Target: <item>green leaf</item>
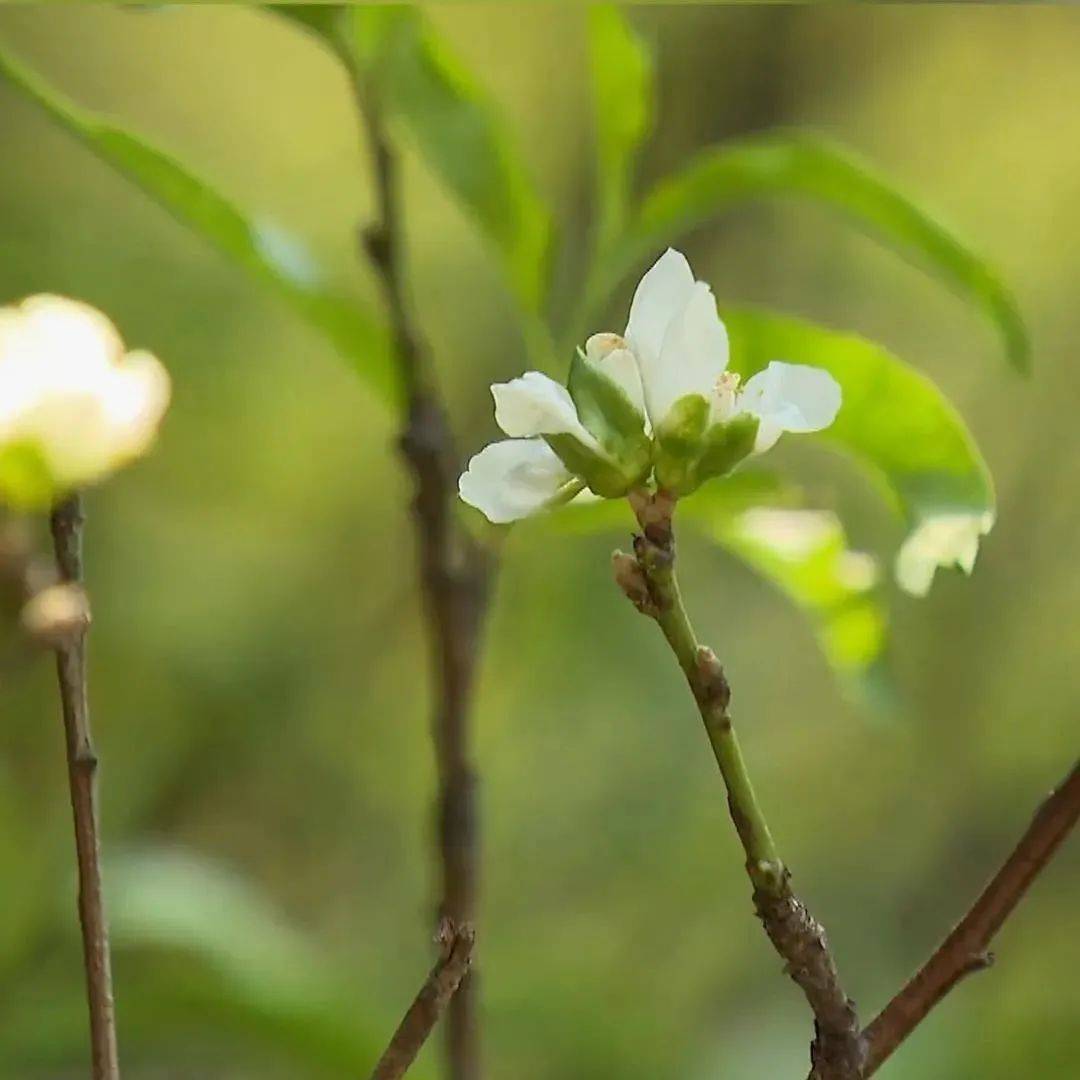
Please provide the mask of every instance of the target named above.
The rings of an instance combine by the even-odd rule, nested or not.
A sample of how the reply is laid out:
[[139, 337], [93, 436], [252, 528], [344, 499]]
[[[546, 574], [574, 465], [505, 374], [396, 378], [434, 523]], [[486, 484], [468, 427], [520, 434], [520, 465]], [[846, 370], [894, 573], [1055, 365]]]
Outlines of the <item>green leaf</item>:
[[655, 105], [654, 68], [652, 56], [642, 39], [636, 34], [620, 9], [613, 5], [601, 5], [590, 8], [588, 18], [589, 53], [595, 114], [598, 223], [598, 238], [601, 249], [622, 228], [626, 214], [637, 152], [653, 125]]
[[[877, 345], [859, 337], [830, 330], [796, 319], [759, 311], [729, 311], [723, 315], [730, 337], [734, 370], [746, 377], [764, 368], [772, 359], [817, 366], [829, 371], [842, 387], [843, 402], [834, 424], [817, 436], [848, 453], [876, 477], [913, 526], [912, 536], [924, 535], [940, 523], [968, 519], [974, 522], [992, 522], [995, 504], [992, 481], [984, 460], [961, 417], [931, 380]], [[941, 566], [948, 562], [943, 552]]]
[[203, 1031], [214, 1025], [286, 1051], [297, 1061], [336, 1073], [367, 1075], [392, 1032], [396, 1018], [382, 1015], [389, 1003], [369, 1001], [328, 966], [325, 958], [275, 911], [251, 886], [218, 864], [178, 850], [148, 849], [110, 859], [107, 876], [113, 941], [117, 950], [152, 960], [140, 982], [138, 998], [143, 1022], [185, 1028], [194, 1020]]
[[877, 583], [879, 570], [873, 557], [849, 550], [841, 521], [829, 511], [754, 508], [736, 516], [718, 515], [711, 520], [698, 516], [712, 537], [772, 584], [808, 618], [822, 650], [848, 692], [863, 701], [880, 705], [891, 704], [884, 659], [888, 616]]
[[602, 299], [616, 282], [636, 264], [670, 243], [680, 234], [739, 203], [765, 196], [792, 195], [810, 198], [844, 214], [852, 224], [885, 242], [910, 260], [930, 270], [992, 320], [1004, 339], [1008, 356], [1018, 370], [1028, 370], [1031, 346], [1015, 301], [995, 271], [947, 228], [851, 153], [818, 138], [796, 133], [780, 133], [724, 144], [704, 151], [676, 174], [660, 182], [643, 200], [639, 213], [607, 260], [594, 288], [593, 301]]
[[[871, 555], [850, 551], [840, 522], [831, 512], [802, 509], [800, 491], [771, 472], [745, 467], [726, 477], [707, 482], [697, 492], [679, 501], [676, 521], [699, 531], [737, 557], [789, 599], [809, 621], [825, 657], [836, 672], [842, 689], [857, 702], [886, 712], [896, 707], [895, 693], [886, 664], [887, 616], [884, 597], [877, 585], [879, 569]], [[576, 503], [543, 519], [561, 531], [575, 535], [609, 531], [632, 532], [637, 525], [625, 499]]]
[[368, 7], [347, 7], [348, 26], [344, 32], [356, 78], [374, 78], [392, 114], [402, 121], [428, 166], [471, 215], [502, 258], [515, 293], [528, 313], [540, 312], [547, 287], [552, 228], [550, 214], [540, 198], [521, 155], [493, 102], [417, 8], [404, 6]]
[[360, 304], [331, 292], [313, 277], [308, 259], [298, 259], [293, 241], [282, 242], [280, 231], [254, 221], [169, 154], [105, 118], [75, 105], [20, 63], [0, 51], [0, 73], [40, 107], [63, 128], [83, 142], [96, 155], [141, 188], [190, 229], [217, 247], [226, 257], [260, 283], [271, 288], [299, 314], [328, 337], [362, 377], [385, 400], [395, 400], [400, 392], [389, 339], [383, 326]]

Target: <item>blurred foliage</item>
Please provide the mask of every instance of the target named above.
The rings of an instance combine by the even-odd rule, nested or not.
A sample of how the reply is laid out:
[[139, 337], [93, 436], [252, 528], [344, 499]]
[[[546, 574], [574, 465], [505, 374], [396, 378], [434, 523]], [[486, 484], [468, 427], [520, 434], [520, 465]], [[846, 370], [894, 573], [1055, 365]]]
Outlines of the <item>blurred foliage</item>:
[[[998, 479], [1000, 521], [970, 582], [946, 575], [921, 605], [844, 570], [846, 543], [887, 555], [900, 539], [857, 473], [838, 454], [776, 452], [802, 485], [745, 479], [700, 503], [682, 547], [689, 604], [729, 669], [755, 782], [806, 897], [826, 921], [850, 986], [868, 1013], [889, 994], [956, 915], [1076, 747], [1071, 658], [1079, 597], [1065, 537], [1080, 524], [1071, 494], [1076, 383], [1070, 251], [1058, 241], [1075, 214], [1079, 12], [857, 9], [640, 9], [632, 32], [609, 11], [444, 6], [375, 16], [392, 42], [376, 65], [402, 132], [413, 288], [465, 448], [480, 446], [492, 429], [484, 387], [545, 347], [516, 309], [551, 311], [556, 330], [626, 310], [616, 275], [584, 281], [585, 251], [617, 252], [620, 222], [634, 229], [632, 162], [640, 159], [644, 191], [666, 191], [681, 161], [708, 161], [719, 138], [806, 124], [851, 144], [944, 208], [1022, 285], [1040, 350], [1033, 384], [993, 374], [990, 345], [958, 308], [863, 239], [799, 206], [752, 206], [690, 238], [691, 261], [725, 300], [783, 308], [877, 338], [931, 375], [971, 421]], [[393, 418], [334, 358], [326, 324], [293, 319], [0, 83], [7, 166], [0, 180], [0, 296], [67, 291], [112, 313], [129, 341], [161, 354], [177, 380], [177, 400], [156, 458], [92, 497], [88, 559], [95, 612], [92, 689], [104, 775], [121, 1037], [131, 1078], [362, 1075], [428, 966], [430, 765], [405, 485], [393, 460]], [[797, 1076], [809, 1042], [804, 1008], [754, 928], [719, 787], [677, 675], [650, 627], [630, 614], [608, 579], [613, 506], [514, 530], [489, 631], [477, 720], [485, 813], [484, 980], [492, 1076]], [[370, 211], [371, 190], [344, 66], [281, 20], [239, 9], [37, 9], [0, 12], [0, 44], [63, 91], [32, 87], [87, 143], [265, 283], [348, 299], [351, 311], [375, 310], [370, 280], [355, 277], [355, 227]], [[7, 916], [0, 937], [0, 1077], [78, 1076], [84, 1043], [63, 772], [48, 663], [4, 668], [0, 746], [0, 853]], [[1058, 944], [1076, 930], [1077, 858], [1068, 851], [1001, 938], [998, 968], [961, 989], [882, 1076], [1067, 1076], [1080, 1053], [1069, 1003], [1075, 959]], [[907, 201], [865, 202], [884, 182], [847, 156], [860, 197], [838, 196], [835, 178], [808, 192], [926, 261], [998, 323], [1021, 360], [1014, 303], [985, 266]], [[775, 321], [767, 333], [829, 335], [824, 361], [896, 387], [863, 444], [892, 438], [884, 467], [917, 516], [923, 463], [901, 460], [915, 398], [938, 391], [883, 349], [797, 321]], [[883, 601], [896, 601], [889, 649], [908, 708], [886, 725], [845, 703], [798, 617], [724, 557], [732, 551], [805, 608], [839, 668], [880, 634]], [[837, 507], [851, 541], [830, 516], [801, 550], [810, 578], [751, 508], [771, 503]], [[943, 401], [939, 422], [966, 499], [990, 499], [981, 457]], [[650, 246], [710, 216], [691, 198]], [[593, 131], [591, 92], [628, 111]], [[603, 80], [626, 68], [625, 100]], [[148, 131], [164, 156], [126, 132]], [[583, 209], [599, 193], [596, 229]]]

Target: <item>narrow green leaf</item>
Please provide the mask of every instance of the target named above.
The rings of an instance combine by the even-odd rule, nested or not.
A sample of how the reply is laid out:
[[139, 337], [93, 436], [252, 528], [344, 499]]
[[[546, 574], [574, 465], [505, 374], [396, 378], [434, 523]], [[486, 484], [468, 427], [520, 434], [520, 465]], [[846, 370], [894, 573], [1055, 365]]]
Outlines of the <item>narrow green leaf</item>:
[[[877, 345], [856, 336], [828, 330], [800, 320], [760, 311], [738, 310], [723, 313], [732, 345], [733, 368], [745, 377], [763, 369], [772, 359], [812, 365], [828, 370], [842, 386], [843, 402], [835, 423], [818, 437], [844, 450], [879, 479], [912, 524], [912, 536], [924, 535], [943, 522], [969, 521], [991, 523], [995, 505], [992, 481], [987, 466], [961, 417], [931, 380]], [[951, 563], [944, 550], [939, 560], [942, 566]]]
[[597, 279], [594, 300], [602, 299], [613, 285], [637, 263], [672, 242], [676, 236], [741, 202], [766, 196], [792, 195], [810, 198], [844, 214], [853, 225], [873, 235], [940, 278], [987, 316], [1002, 334], [1011, 363], [1020, 371], [1029, 368], [1031, 347], [1016, 302], [995, 271], [952, 232], [851, 153], [818, 138], [796, 133], [780, 133], [719, 145], [700, 154], [681, 171], [659, 183], [643, 200], [639, 213], [605, 263], [602, 278]]
[[389, 1003], [358, 999], [358, 991], [249, 884], [216, 863], [178, 850], [149, 848], [110, 859], [107, 876], [114, 947], [119, 951], [144, 955], [155, 961], [141, 978], [138, 997], [142, 1015], [157, 1027], [185, 1029], [194, 1021], [202, 1031], [215, 1026], [287, 1052], [296, 1062], [336, 1074], [367, 1075], [390, 1035], [397, 1018], [383, 1014]]
[[77, 106], [20, 63], [0, 51], [0, 73], [51, 117], [104, 161], [141, 188], [191, 230], [217, 247], [228, 259], [262, 284], [271, 288], [299, 314], [328, 337], [362, 377], [384, 400], [395, 400], [399, 393], [388, 334], [374, 316], [358, 303], [331, 292], [318, 281], [307, 258], [298, 258], [292, 238], [283, 243], [281, 232], [247, 216], [205, 182], [170, 155], [101, 116]]
[[417, 8], [404, 6], [347, 8], [352, 63], [376, 79], [393, 114], [402, 121], [429, 167], [466, 209], [502, 257], [514, 290], [526, 311], [536, 314], [541, 308], [547, 288], [552, 226], [550, 215], [539, 196], [524, 161], [494, 103]]
[[598, 5], [590, 9], [588, 17], [589, 47], [595, 116], [598, 225], [598, 239], [601, 250], [622, 227], [626, 214], [637, 152], [653, 125], [655, 105], [654, 70], [653, 59], [643, 40], [637, 35], [620, 9], [613, 5]]
[[879, 571], [872, 556], [850, 550], [840, 520], [829, 511], [755, 508], [735, 516], [719, 515], [704, 523], [714, 539], [731, 551], [780, 591], [808, 618], [825, 656], [839, 676], [845, 690], [865, 702], [881, 705], [891, 701], [884, 663], [887, 615], [881, 593], [876, 587]]

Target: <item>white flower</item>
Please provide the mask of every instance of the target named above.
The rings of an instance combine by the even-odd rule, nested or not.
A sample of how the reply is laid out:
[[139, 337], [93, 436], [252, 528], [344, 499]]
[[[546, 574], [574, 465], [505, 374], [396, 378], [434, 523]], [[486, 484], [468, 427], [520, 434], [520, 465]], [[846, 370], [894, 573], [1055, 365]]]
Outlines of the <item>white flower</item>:
[[928, 593], [938, 567], [959, 566], [968, 576], [972, 573], [978, 550], [980, 537], [988, 533], [994, 524], [994, 514], [987, 513], [945, 513], [927, 518], [920, 523], [905, 540], [897, 555], [895, 566], [896, 579], [901, 588], [914, 596], [923, 597]]
[[759, 418], [759, 430], [755, 450], [761, 453], [774, 445], [782, 432], [811, 432], [830, 426], [841, 404], [841, 389], [831, 375], [821, 369], [772, 361], [767, 368], [751, 377], [739, 392], [737, 376], [726, 372], [729, 355], [727, 335], [708, 284], [696, 281], [685, 256], [670, 247], [643, 277], [633, 297], [628, 324], [624, 336], [639, 365], [648, 411], [654, 427], [660, 424], [676, 400], [693, 393], [709, 400], [711, 420], [724, 422], [743, 412]]
[[127, 354], [115, 328], [104, 315], [86, 304], [56, 296], [42, 295], [29, 298], [17, 306], [0, 308], [0, 498], [25, 506], [46, 503], [75, 488], [101, 479], [117, 468], [143, 454], [151, 444], [170, 397], [170, 380], [163, 366], [149, 353], [138, 351]]
[[[783, 432], [814, 432], [831, 424], [841, 404], [840, 387], [827, 371], [775, 361], [751, 378], [740, 391], [738, 376], [728, 372], [728, 338], [709, 285], [695, 280], [685, 256], [669, 248], [644, 276], [635, 291], [625, 332], [592, 334], [579, 358], [578, 383], [594, 381], [579, 392], [572, 372], [570, 391], [538, 371], [492, 387], [498, 424], [513, 439], [541, 439], [567, 467], [561, 473], [547, 457], [543, 471], [536, 472], [542, 450], [505, 447], [496, 457], [475, 456], [458, 486], [463, 499], [495, 520], [506, 521], [533, 513], [560, 497], [573, 478], [600, 495], [614, 497], [649, 479], [649, 441], [657, 432], [661, 449], [675, 436], [683, 439], [677, 450], [685, 458], [670, 468], [657, 464], [657, 480], [680, 492], [691, 490], [703, 479], [729, 469], [752, 448], [759, 453], [771, 447]], [[705, 431], [674, 432], [690, 402], [690, 415], [717, 432], [741, 415], [757, 419], [756, 429], [744, 422], [745, 439], [742, 443], [733, 435], [727, 456], [723, 437], [712, 441], [712, 454], [697, 443]], [[525, 471], [516, 467], [514, 455], [530, 465]]]

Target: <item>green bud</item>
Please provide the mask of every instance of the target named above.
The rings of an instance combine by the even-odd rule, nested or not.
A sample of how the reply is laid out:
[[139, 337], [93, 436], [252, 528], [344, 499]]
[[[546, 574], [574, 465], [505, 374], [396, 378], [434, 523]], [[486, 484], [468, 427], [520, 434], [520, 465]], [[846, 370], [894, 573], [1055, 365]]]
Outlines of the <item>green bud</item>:
[[714, 424], [705, 434], [701, 456], [697, 466], [698, 484], [710, 478], [726, 475], [753, 451], [759, 424], [758, 418], [747, 413], [742, 413], [725, 424]]
[[700, 455], [709, 415], [709, 403], [702, 395], [690, 394], [681, 398], [674, 403], [656, 430], [656, 445], [655, 462], [657, 483], [660, 487], [678, 494], [684, 494], [696, 487], [696, 464]]
[[63, 494], [57, 488], [49, 466], [41, 450], [35, 442], [24, 441], [9, 444], [0, 448], [0, 502], [20, 510], [42, 510], [47, 508]]

